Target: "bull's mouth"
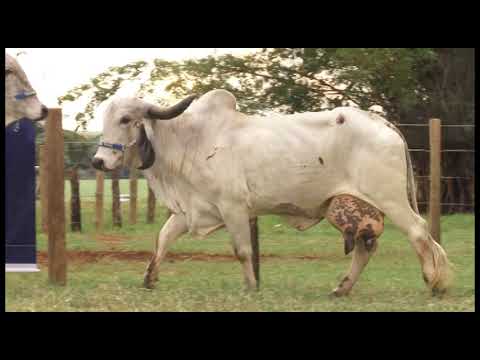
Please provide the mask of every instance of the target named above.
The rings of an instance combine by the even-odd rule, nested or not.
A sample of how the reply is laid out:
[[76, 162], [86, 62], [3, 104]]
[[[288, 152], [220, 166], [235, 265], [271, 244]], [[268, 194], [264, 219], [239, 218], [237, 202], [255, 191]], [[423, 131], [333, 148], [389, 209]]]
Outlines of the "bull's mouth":
[[46, 115], [40, 115], [42, 116], [32, 119], [30, 119], [34, 122], [38, 122], [46, 119], [48, 115], [49, 114], [44, 114]]
[[106, 168], [105, 163], [101, 163], [103, 164], [92, 164], [92, 167], [96, 169], [97, 170], [108, 173], [113, 171], [118, 170], [122, 168], [122, 164], [115, 166], [112, 168], [107, 167]]
[[96, 169], [103, 172], [111, 172], [115, 169], [112, 169], [108, 168], [103, 165], [100, 167], [95, 167], [95, 169]]
[[107, 168], [104, 163], [103, 161], [93, 160], [91, 166], [95, 169], [104, 172], [110, 172], [114, 170], [116, 169]]

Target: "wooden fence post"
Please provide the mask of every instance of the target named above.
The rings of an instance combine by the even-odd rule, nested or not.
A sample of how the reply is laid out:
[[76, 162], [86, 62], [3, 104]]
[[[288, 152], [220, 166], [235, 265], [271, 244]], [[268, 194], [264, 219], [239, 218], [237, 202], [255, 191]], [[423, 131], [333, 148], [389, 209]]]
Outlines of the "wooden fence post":
[[429, 231], [437, 243], [441, 243], [440, 221], [441, 211], [441, 180], [441, 119], [429, 119], [429, 126], [430, 150], [430, 186], [429, 209]]
[[48, 233], [48, 224], [47, 226], [48, 218], [48, 204], [47, 187], [48, 173], [46, 168], [47, 164], [46, 161], [47, 157], [46, 150], [46, 145], [39, 145], [39, 176], [40, 198], [40, 202], [41, 224], [41, 228], [44, 233]]
[[112, 190], [112, 220], [113, 226], [122, 227], [121, 207], [120, 200], [119, 177], [119, 171], [120, 170], [116, 169], [111, 172]]
[[138, 178], [137, 169], [133, 167], [130, 170], [130, 194], [129, 205], [130, 203], [129, 210], [130, 210], [129, 215], [129, 223], [132, 224], [136, 224], [137, 220], [137, 202], [138, 186], [137, 188], [138, 183], [137, 178]]
[[104, 186], [104, 171], [96, 171], [96, 195], [95, 193], [96, 199], [96, 216], [95, 223], [97, 232], [102, 231], [104, 226], [103, 219]]
[[47, 209], [48, 217], [47, 221], [48, 233], [48, 258], [49, 278], [50, 282], [60, 285], [66, 285], [66, 276], [67, 266], [65, 236], [65, 214], [64, 191], [64, 139], [62, 125], [62, 110], [58, 108], [50, 109], [46, 125], [45, 145], [46, 149], [46, 170], [48, 174], [47, 189], [48, 206]]
[[149, 186], [148, 188], [148, 199], [147, 218], [147, 223], [152, 223], [154, 222], [155, 214], [155, 209], [156, 201], [155, 196], [153, 192]]
[[252, 259], [255, 277], [257, 281], [257, 289], [260, 285], [260, 254], [258, 234], [258, 218], [256, 217], [250, 220], [250, 229], [252, 249]]

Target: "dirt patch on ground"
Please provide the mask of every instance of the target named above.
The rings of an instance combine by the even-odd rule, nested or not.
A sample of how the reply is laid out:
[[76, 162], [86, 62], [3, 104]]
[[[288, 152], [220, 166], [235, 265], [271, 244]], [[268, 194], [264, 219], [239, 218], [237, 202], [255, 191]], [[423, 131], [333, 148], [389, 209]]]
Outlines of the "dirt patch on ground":
[[[89, 263], [96, 262], [107, 259], [129, 261], [149, 261], [152, 257], [153, 253], [149, 251], [67, 251], [67, 258], [69, 262]], [[235, 256], [227, 254], [214, 254], [197, 252], [199, 253], [168, 253], [166, 257], [166, 261], [237, 261]], [[274, 259], [297, 260], [311, 260], [332, 259], [332, 254], [327, 254], [320, 256], [316, 256], [312, 255], [308, 256], [297, 256], [293, 255], [289, 256], [269, 254], [261, 254], [261, 260]], [[43, 251], [41, 252], [37, 252], [37, 262], [41, 264], [46, 264], [48, 260], [48, 253]]]
[[124, 236], [116, 235], [115, 236], [103, 234], [97, 234], [95, 237], [96, 240], [102, 242], [104, 242], [110, 245], [118, 244], [120, 243], [131, 239], [132, 238], [128, 236]]

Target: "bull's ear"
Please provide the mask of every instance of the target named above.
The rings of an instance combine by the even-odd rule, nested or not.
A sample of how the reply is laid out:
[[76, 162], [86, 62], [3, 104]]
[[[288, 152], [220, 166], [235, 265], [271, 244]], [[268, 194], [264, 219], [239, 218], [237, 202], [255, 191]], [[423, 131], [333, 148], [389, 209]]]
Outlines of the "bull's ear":
[[139, 136], [137, 140], [137, 143], [139, 155], [141, 162], [141, 166], [137, 169], [144, 170], [150, 168], [153, 164], [155, 160], [155, 155], [153, 147], [147, 136], [145, 128], [142, 123], [139, 130]]

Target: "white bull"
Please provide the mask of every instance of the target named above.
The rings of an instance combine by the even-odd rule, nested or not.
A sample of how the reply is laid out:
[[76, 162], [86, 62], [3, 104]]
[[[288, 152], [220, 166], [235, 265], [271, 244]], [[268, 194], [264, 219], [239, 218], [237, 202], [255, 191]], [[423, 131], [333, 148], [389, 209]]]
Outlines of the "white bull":
[[[425, 281], [434, 292], [446, 290], [450, 266], [444, 250], [430, 235], [425, 221], [418, 213], [415, 197], [413, 177], [407, 146], [399, 131], [383, 118], [354, 108], [344, 107], [329, 111], [302, 113], [290, 115], [248, 116], [236, 111], [236, 100], [232, 94], [223, 90], [214, 90], [204, 95], [190, 105], [194, 97], [187, 98], [172, 108], [163, 109], [135, 98], [116, 99], [107, 106], [103, 121], [103, 141], [92, 161], [95, 168], [108, 171], [133, 162], [138, 154], [145, 177], [156, 195], [173, 213], [160, 231], [154, 256], [145, 273], [145, 285], [151, 289], [157, 278], [158, 266], [170, 245], [184, 233], [204, 236], [224, 226], [232, 236], [235, 253], [243, 266], [246, 283], [249, 288], [257, 288], [253, 270], [249, 221], [259, 215], [274, 214], [284, 216], [290, 224], [301, 230], [309, 228], [322, 220], [332, 199], [338, 195], [347, 194], [363, 200], [383, 213], [408, 237], [420, 260]], [[351, 268], [363, 269], [369, 255], [354, 253]], [[355, 251], [363, 251], [358, 246]]]
[[28, 119], [35, 121], [43, 120], [48, 115], [48, 109], [40, 102], [25, 73], [17, 61], [10, 55], [6, 54], [5, 65], [5, 127], [17, 120]]

